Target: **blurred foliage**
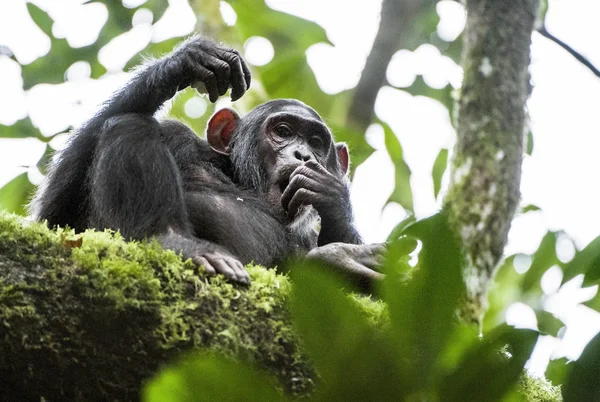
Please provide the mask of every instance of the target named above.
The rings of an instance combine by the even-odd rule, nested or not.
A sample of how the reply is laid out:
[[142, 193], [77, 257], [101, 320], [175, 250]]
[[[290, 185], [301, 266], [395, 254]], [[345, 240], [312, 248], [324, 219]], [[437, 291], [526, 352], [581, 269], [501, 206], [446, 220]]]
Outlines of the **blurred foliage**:
[[[320, 375], [320, 383], [310, 400], [325, 401], [337, 400], [486, 401], [499, 401], [506, 395], [516, 395], [515, 400], [528, 400], [526, 395], [519, 394], [517, 383], [538, 336], [537, 331], [517, 329], [502, 325], [478, 337], [474, 329], [458, 321], [455, 312], [464, 286], [461, 277], [460, 250], [448, 227], [444, 215], [436, 216], [407, 226], [402, 235], [418, 239], [423, 244], [418, 267], [413, 269], [407, 263], [407, 254], [396, 260], [389, 259], [385, 270], [387, 274], [379, 292], [389, 308], [390, 322], [385, 328], [374, 329], [344, 290], [352, 286], [317, 266], [293, 270], [292, 310], [294, 321], [308, 354]], [[236, 370], [234, 361], [214, 355], [195, 355], [161, 372], [146, 388], [145, 401], [245, 400], [278, 401], [288, 399], [283, 395], [274, 393], [268, 379], [241, 363]], [[411, 281], [406, 283], [406, 271], [413, 271]], [[556, 389], [549, 401], [560, 400]]]

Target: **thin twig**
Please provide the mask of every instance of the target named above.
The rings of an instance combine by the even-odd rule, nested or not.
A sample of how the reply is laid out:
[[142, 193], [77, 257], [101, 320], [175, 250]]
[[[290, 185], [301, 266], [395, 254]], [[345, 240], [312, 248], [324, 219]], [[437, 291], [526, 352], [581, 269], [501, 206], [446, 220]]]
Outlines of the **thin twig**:
[[543, 27], [536, 29], [540, 34], [545, 37], [557, 44], [565, 50], [581, 63], [594, 73], [598, 77], [600, 77], [600, 70], [593, 65], [589, 60], [580, 53], [561, 40], [550, 33], [546, 30], [545, 26], [541, 26]]

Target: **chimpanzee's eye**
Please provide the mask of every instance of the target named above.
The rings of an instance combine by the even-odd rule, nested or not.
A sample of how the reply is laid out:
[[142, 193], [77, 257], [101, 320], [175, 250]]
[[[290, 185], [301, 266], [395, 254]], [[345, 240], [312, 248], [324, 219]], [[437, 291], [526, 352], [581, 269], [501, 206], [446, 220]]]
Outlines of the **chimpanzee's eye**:
[[274, 128], [277, 134], [281, 137], [289, 137], [292, 135], [292, 131], [290, 127], [286, 124], [280, 124]]
[[323, 139], [317, 136], [314, 136], [310, 138], [308, 142], [309, 146], [316, 149], [320, 149], [322, 148], [324, 144]]

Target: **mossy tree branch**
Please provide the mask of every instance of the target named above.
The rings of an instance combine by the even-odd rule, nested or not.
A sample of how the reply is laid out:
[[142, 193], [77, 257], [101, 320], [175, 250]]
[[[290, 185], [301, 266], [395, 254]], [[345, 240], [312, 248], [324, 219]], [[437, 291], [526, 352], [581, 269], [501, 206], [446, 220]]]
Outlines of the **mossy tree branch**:
[[289, 293], [289, 282], [286, 277], [260, 267], [248, 267], [253, 283], [248, 289], [236, 287], [219, 278], [205, 278], [192, 263], [184, 263], [172, 252], [162, 250], [158, 244], [128, 243], [110, 233], [90, 232], [76, 237], [69, 231], [50, 231], [41, 224], [33, 223], [22, 228], [22, 219], [0, 213], [0, 393], [5, 400], [126, 400], [139, 400], [139, 388], [160, 366], [183, 352], [196, 348], [209, 349], [255, 362], [276, 376], [287, 391], [293, 394], [305, 394], [312, 389], [312, 374], [300, 353], [285, 306]]
[[450, 212], [451, 221], [462, 240], [466, 255], [468, 267], [464, 274], [467, 287], [469, 302], [465, 309], [467, 319], [479, 320], [485, 309], [485, 300], [488, 283], [498, 262], [502, 256], [511, 222], [520, 197], [519, 191], [525, 123], [525, 103], [530, 91], [528, 70], [531, 38], [539, 0], [466, 0], [467, 19], [462, 60], [464, 78], [458, 106], [457, 142], [452, 167], [450, 188], [445, 200], [445, 206]]

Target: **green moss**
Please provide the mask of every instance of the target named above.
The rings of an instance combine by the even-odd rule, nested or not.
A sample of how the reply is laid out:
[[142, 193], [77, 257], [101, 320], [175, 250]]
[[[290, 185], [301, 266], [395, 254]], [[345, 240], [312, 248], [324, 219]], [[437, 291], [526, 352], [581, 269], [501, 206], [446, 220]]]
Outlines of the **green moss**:
[[290, 283], [287, 277], [258, 266], [247, 266], [253, 284], [246, 288], [228, 283], [221, 277], [208, 277], [191, 262], [183, 262], [173, 251], [165, 251], [155, 242], [125, 242], [118, 233], [88, 231], [78, 236], [69, 230], [50, 231], [41, 223], [25, 223], [21, 217], [0, 213], [0, 348], [0, 389], [15, 389], [15, 398], [88, 399], [102, 395], [135, 400], [141, 382], [155, 372], [159, 365], [184, 351], [199, 348], [217, 351], [258, 363], [279, 378], [285, 389], [294, 394], [304, 394], [312, 390], [312, 373], [298, 347], [298, 341], [292, 330], [286, 304], [290, 291]]
[[[253, 283], [247, 288], [233, 285], [220, 277], [208, 277], [191, 262], [184, 262], [173, 252], [164, 250], [155, 242], [126, 242], [116, 233], [88, 231], [79, 236], [68, 230], [49, 231], [42, 223], [24, 223], [22, 218], [0, 212], [0, 387], [6, 400], [138, 400], [139, 387], [164, 364], [186, 351], [200, 349], [223, 353], [257, 364], [275, 376], [289, 394], [300, 396], [312, 392], [314, 374], [299, 346], [299, 340], [292, 329], [287, 307], [291, 285], [287, 277], [259, 266], [246, 266]], [[375, 327], [383, 328], [390, 322], [385, 304], [365, 296], [349, 295], [351, 299]], [[522, 388], [530, 401], [559, 401], [559, 391], [542, 380], [524, 378]]]
[[553, 386], [550, 382], [543, 378], [532, 377], [532, 376], [525, 374], [520, 377], [519, 384], [519, 391], [527, 402], [562, 402], [561, 386]]

